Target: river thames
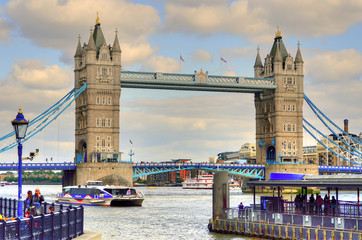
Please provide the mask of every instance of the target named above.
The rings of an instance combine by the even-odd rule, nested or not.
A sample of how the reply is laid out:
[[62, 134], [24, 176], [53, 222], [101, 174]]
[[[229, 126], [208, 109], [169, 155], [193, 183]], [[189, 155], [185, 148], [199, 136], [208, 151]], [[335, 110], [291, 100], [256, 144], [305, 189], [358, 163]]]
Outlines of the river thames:
[[[138, 187], [144, 193], [146, 197], [142, 207], [130, 207], [126, 208], [85, 206], [85, 230], [100, 232], [105, 240], [112, 239], [128, 239], [132, 240], [155, 239], [159, 240], [178, 239], [212, 240], [253, 239], [259, 239], [233, 235], [229, 235], [210, 233], [207, 228], [208, 222], [212, 215], [212, 190], [197, 190], [183, 189], [180, 187], [157, 187], [154, 189], [149, 189], [145, 187]], [[25, 193], [29, 190], [34, 190], [39, 187], [47, 202], [54, 202], [57, 193], [61, 191], [61, 185], [23, 185], [23, 199], [25, 199]], [[239, 191], [231, 191], [230, 200], [230, 207], [236, 207], [241, 200], [246, 206], [252, 203], [253, 199], [252, 194], [246, 194]], [[17, 198], [17, 185], [8, 185], [0, 188], [1, 193], [1, 197]], [[353, 193], [340, 193], [340, 199], [352, 200]]]

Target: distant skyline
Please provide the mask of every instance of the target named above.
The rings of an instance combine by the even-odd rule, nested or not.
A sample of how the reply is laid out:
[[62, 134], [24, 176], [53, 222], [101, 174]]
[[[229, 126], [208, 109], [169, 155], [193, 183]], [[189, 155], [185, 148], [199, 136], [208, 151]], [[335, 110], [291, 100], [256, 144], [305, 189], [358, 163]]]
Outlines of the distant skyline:
[[[10, 121], [14, 119], [20, 104], [27, 119], [32, 119], [51, 106], [74, 87], [73, 58], [80, 34], [82, 44], [88, 42], [91, 25], [93, 28], [98, 13], [107, 44], [112, 44], [117, 30], [122, 52], [122, 70], [181, 73], [193, 73], [202, 69], [211, 75], [254, 76], [253, 68], [258, 46], [263, 61], [271, 49], [278, 25], [288, 52], [294, 59], [299, 40], [304, 64], [304, 93], [329, 117], [343, 129], [343, 119], [350, 119], [349, 131], [357, 134], [362, 131], [362, 43], [362, 3], [357, 1], [327, 0], [316, 1], [208, 0], [147, 0], [130, 1], [114, 0], [97, 1], [91, 0], [11, 0], [0, 2], [0, 136], [4, 135], [13, 130]], [[129, 159], [128, 153], [131, 148], [135, 153], [133, 161], [164, 161], [181, 158], [189, 158], [195, 161], [207, 161], [209, 157], [225, 151], [238, 151], [245, 142], [255, 143], [255, 112], [252, 94], [216, 93], [155, 90], [121, 89], [120, 134], [120, 151], [124, 152], [123, 159]], [[35, 161], [72, 161], [74, 157], [74, 105], [57, 121], [36, 137], [24, 144], [25, 154], [38, 148], [41, 152]], [[0, 162], [17, 161], [16, 150], [0, 154]], [[315, 123], [315, 119], [305, 105], [305, 117]], [[305, 137], [304, 145], [316, 145], [309, 137]], [[9, 144], [2, 141], [1, 146]]]

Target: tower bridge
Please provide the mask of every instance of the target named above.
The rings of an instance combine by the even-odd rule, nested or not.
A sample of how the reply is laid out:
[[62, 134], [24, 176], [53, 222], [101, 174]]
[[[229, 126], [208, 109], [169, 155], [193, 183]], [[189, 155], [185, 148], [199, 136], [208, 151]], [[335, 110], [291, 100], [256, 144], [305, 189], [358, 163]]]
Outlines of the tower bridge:
[[[69, 183], [83, 184], [86, 178], [94, 177], [93, 173], [102, 166], [102, 159], [111, 159], [115, 162], [120, 162], [119, 143], [119, 118], [121, 89], [126, 88], [170, 89], [175, 90], [228, 92], [253, 93], [256, 113], [256, 163], [260, 165], [275, 163], [301, 163], [303, 154], [303, 61], [299, 45], [295, 58], [288, 53], [278, 28], [270, 53], [266, 57], [263, 65], [258, 48], [254, 69], [254, 78], [246, 77], [212, 76], [202, 70], [193, 74], [178, 74], [155, 72], [134, 72], [121, 70], [121, 49], [116, 31], [113, 45], [107, 45], [102, 31], [100, 21], [97, 16], [96, 23], [87, 43], [81, 44], [79, 39], [74, 58], [75, 58], [75, 90], [87, 85], [85, 89], [75, 101], [75, 117], [76, 121], [75, 132], [75, 143], [76, 163], [80, 165], [75, 173], [68, 176]], [[318, 174], [317, 165], [300, 168], [293, 168], [293, 172]], [[104, 174], [126, 178], [116, 168], [109, 166]], [[121, 171], [132, 172], [132, 166], [125, 163]], [[126, 180], [131, 184], [132, 180], [132, 174], [127, 174]], [[285, 166], [283, 171], [288, 171], [289, 167]], [[272, 171], [280, 171], [274, 167]]]
[[[74, 89], [64, 98], [41, 115], [37, 121], [41, 120], [44, 116], [53, 115], [62, 106], [70, 106], [69, 100], [75, 101], [75, 163], [67, 166], [43, 164], [44, 165], [29, 164], [23, 168], [33, 170], [43, 168], [54, 170], [64, 170], [63, 185], [76, 185], [83, 184], [90, 179], [109, 179], [115, 184], [132, 184], [132, 178], [162, 172], [184, 169], [202, 169], [214, 171], [225, 170], [249, 178], [268, 178], [270, 172], [290, 172], [304, 174], [317, 174], [321, 172], [362, 172], [360, 168], [347, 167], [339, 168], [320, 166], [313, 164], [303, 164], [303, 102], [305, 98], [303, 91], [304, 73], [304, 65], [299, 44], [294, 59], [283, 44], [282, 36], [278, 28], [269, 54], [262, 61], [258, 48], [254, 68], [254, 77], [236, 77], [210, 75], [202, 70], [189, 74], [180, 74], [156, 72], [142, 72], [122, 71], [121, 66], [121, 59], [122, 53], [116, 31], [113, 45], [107, 45], [101, 27], [100, 21], [97, 16], [96, 23], [87, 43], [81, 44], [79, 38], [75, 53], [74, 76]], [[129, 162], [122, 162], [119, 150], [120, 108], [121, 89], [134, 88], [223, 92], [250, 93], [254, 95], [256, 127], [256, 165], [232, 166], [213, 164], [193, 164], [161, 165], [133, 164]], [[0, 170], [13, 169], [14, 165], [0, 165]], [[354, 149], [351, 153], [362, 157], [362, 154]], [[37, 133], [41, 127], [37, 126], [31, 136]], [[313, 104], [306, 98], [308, 105]], [[5, 151], [12, 146], [0, 150]], [[43, 127], [47, 126], [54, 118]]]

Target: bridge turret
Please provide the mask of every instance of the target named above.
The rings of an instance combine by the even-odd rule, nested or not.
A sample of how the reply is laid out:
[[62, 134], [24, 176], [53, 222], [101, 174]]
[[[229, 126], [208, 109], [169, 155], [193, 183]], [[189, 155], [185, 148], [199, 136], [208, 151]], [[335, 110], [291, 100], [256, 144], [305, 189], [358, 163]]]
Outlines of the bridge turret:
[[300, 48], [300, 44], [298, 41], [298, 47], [295, 59], [295, 67], [296, 71], [298, 74], [303, 75], [303, 64], [304, 64], [301, 53]]
[[257, 78], [261, 78], [261, 77], [263, 70], [263, 66], [259, 52], [259, 46], [257, 49], [257, 54], [254, 66], [254, 77]]
[[113, 62], [119, 64], [120, 66], [121, 62], [121, 49], [119, 43], [118, 37], [117, 34], [117, 29], [116, 32], [115, 37], [112, 49], [112, 60]]
[[282, 57], [280, 51], [280, 45], [277, 41], [277, 45], [275, 55], [273, 59], [273, 63], [274, 67], [273, 65], [274, 74], [278, 74], [282, 73], [283, 67]]
[[85, 60], [85, 64], [94, 63], [95, 63], [96, 55], [96, 50], [95, 43], [93, 37], [92, 32], [90, 32], [90, 35], [88, 43], [86, 50]]
[[82, 60], [82, 49], [80, 41], [80, 35], [78, 38], [78, 42], [76, 51], [74, 56], [75, 60], [75, 66], [73, 67], [78, 68], [79, 68], [81, 64]]

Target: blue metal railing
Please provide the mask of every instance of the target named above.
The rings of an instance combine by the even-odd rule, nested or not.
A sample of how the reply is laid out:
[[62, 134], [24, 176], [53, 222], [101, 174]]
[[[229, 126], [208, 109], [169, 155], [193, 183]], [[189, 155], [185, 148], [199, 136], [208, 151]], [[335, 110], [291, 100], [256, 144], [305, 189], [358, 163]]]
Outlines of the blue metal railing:
[[[54, 204], [55, 212], [51, 213], [47, 213], [51, 204], [47, 203], [43, 203], [42, 206], [45, 213], [37, 216], [31, 216], [27, 218], [11, 220], [10, 221], [0, 220], [0, 239], [70, 239], [82, 235], [84, 231], [84, 210], [83, 206], [69, 206]], [[17, 200], [14, 199], [0, 198], [0, 212], [3, 217], [8, 217], [15, 216], [17, 211]]]

